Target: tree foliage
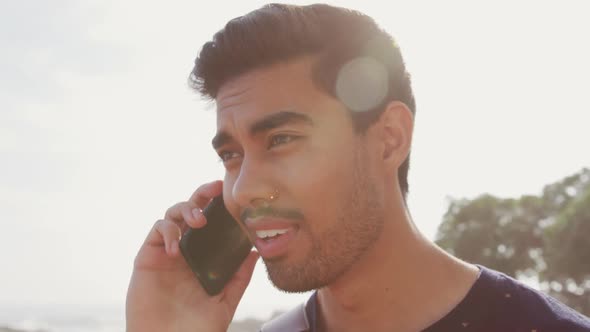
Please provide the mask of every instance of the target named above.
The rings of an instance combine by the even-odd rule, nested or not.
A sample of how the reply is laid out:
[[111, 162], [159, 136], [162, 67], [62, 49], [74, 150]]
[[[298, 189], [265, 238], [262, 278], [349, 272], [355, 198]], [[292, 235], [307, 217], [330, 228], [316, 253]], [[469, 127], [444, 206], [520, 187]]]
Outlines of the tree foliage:
[[583, 170], [556, 183], [545, 186], [541, 194], [537, 196], [526, 195], [516, 199], [499, 198], [486, 193], [474, 199], [451, 200], [437, 235], [437, 244], [457, 257], [495, 269], [517, 278], [535, 278], [540, 282], [541, 288], [582, 313], [590, 316], [590, 169]]

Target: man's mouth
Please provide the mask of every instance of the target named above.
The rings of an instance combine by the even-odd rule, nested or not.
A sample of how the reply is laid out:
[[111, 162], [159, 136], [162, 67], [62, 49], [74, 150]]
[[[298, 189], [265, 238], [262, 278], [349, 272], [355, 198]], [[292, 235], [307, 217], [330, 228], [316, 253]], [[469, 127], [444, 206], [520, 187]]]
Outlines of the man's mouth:
[[275, 229], [263, 230], [259, 230], [255, 231], [257, 238], [267, 241], [275, 239], [284, 234], [288, 232], [289, 228], [284, 228], [286, 229]]
[[254, 244], [262, 257], [266, 259], [274, 258], [285, 255], [288, 251], [290, 245], [294, 240], [299, 229], [298, 226], [290, 221], [277, 219], [265, 218], [258, 218], [260, 219], [246, 220], [246, 224], [250, 229], [252, 235], [254, 235]]

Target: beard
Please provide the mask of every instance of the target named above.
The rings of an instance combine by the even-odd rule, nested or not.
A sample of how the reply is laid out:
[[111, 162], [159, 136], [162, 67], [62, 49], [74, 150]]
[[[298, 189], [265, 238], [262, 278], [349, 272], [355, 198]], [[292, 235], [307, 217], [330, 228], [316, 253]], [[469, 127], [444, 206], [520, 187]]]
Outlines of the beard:
[[287, 292], [304, 292], [324, 287], [330, 284], [350, 269], [377, 240], [382, 231], [384, 222], [383, 211], [374, 183], [367, 168], [363, 152], [356, 148], [353, 167], [352, 185], [344, 199], [341, 210], [334, 225], [320, 234], [315, 235], [310, 232], [308, 227], [300, 228], [300, 231], [306, 230], [306, 235], [311, 238], [311, 248], [306, 256], [301, 260], [294, 263], [285, 261], [281, 259], [265, 261], [269, 279], [277, 288]]

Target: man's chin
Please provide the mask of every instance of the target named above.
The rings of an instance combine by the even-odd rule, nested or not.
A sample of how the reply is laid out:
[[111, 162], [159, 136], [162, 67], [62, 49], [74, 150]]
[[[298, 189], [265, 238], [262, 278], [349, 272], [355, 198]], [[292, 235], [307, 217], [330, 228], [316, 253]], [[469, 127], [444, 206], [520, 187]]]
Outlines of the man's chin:
[[297, 267], [287, 264], [283, 261], [272, 260], [265, 261], [268, 277], [275, 287], [278, 289], [288, 293], [301, 293], [310, 291], [321, 288], [321, 287], [326, 286], [317, 279], [317, 274], [310, 273], [306, 267]]
[[299, 282], [293, 282], [292, 280], [278, 279], [274, 279], [269, 276], [269, 279], [277, 289], [287, 293], [303, 293], [312, 291], [318, 288], [312, 287], [308, 284], [303, 284]]

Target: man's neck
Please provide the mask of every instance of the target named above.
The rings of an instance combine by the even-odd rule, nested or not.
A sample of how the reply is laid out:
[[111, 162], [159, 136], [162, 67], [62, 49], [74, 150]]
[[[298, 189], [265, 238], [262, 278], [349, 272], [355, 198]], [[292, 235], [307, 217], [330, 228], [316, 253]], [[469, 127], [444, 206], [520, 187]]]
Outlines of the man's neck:
[[380, 238], [349, 270], [330, 285], [318, 291], [318, 320], [320, 331], [421, 331], [440, 319], [454, 308], [465, 296], [477, 278], [478, 268], [465, 263], [447, 254], [425, 238], [414, 226], [405, 209], [401, 209], [399, 215], [393, 215], [386, 222]]

